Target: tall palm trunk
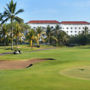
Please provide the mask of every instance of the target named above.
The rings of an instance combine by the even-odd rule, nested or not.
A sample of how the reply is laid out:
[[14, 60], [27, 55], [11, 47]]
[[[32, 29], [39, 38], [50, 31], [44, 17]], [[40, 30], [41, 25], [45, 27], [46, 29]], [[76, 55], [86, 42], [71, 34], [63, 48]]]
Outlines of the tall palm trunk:
[[37, 38], [37, 45], [40, 46], [39, 40], [40, 36], [38, 33]]
[[56, 37], [58, 41], [56, 41], [56, 46], [59, 46], [59, 42], [58, 35], [58, 31], [56, 29]]
[[16, 38], [16, 47], [18, 50], [18, 35]]
[[13, 20], [11, 18], [11, 50], [13, 50]]
[[1, 23], [1, 32], [2, 30], [3, 25]]
[[50, 35], [49, 33], [48, 42], [50, 46], [51, 44], [51, 40]]
[[30, 40], [30, 46], [32, 50], [32, 40]]

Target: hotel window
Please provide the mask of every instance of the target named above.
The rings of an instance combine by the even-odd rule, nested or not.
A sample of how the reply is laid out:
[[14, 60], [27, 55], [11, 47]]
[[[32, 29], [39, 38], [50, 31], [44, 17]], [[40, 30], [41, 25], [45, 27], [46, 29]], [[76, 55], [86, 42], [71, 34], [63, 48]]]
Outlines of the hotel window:
[[77, 31], [74, 32], [77, 33]]
[[42, 27], [42, 29], [47, 29], [44, 27]]
[[67, 29], [69, 29], [68, 26]]
[[52, 26], [51, 28], [53, 29], [55, 27]]
[[71, 33], [73, 32], [72, 30]]
[[77, 29], [77, 27], [74, 28]]
[[33, 29], [36, 29], [36, 27], [33, 27]]
[[84, 26], [83, 29], [85, 29]]
[[79, 29], [81, 29], [80, 26]]
[[71, 29], [73, 29], [72, 26]]

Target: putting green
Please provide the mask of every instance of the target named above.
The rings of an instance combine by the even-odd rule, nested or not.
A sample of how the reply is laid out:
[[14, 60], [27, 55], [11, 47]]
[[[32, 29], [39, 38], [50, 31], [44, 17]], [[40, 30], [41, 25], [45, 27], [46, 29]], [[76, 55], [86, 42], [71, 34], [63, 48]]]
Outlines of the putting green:
[[90, 80], [90, 66], [84, 66], [80, 67], [76, 67], [67, 69], [60, 72], [60, 74], [62, 74], [69, 77], [81, 79]]

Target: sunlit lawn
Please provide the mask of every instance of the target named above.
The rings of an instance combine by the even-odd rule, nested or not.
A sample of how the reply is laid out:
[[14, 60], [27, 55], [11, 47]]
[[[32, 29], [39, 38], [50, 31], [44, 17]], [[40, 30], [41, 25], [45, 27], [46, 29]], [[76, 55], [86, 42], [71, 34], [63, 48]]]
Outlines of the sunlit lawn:
[[[9, 54], [11, 55], [0, 56], [0, 60], [27, 60], [33, 58], [53, 58], [57, 60], [53, 61], [47, 61], [35, 64], [33, 67], [27, 69], [17, 70], [1, 70], [0, 73], [0, 90], [90, 90], [90, 80], [84, 80], [76, 78], [65, 76], [60, 73], [62, 71], [65, 69], [81, 66], [85, 66], [90, 65], [90, 46], [84, 46], [71, 48], [65, 47], [48, 50], [33, 52], [27, 52], [31, 50], [31, 47], [30, 49], [27, 47], [28, 49], [28, 50], [25, 48], [26, 46], [21, 46], [23, 47], [22, 52], [23, 50], [23, 53], [19, 55], [15, 55]], [[9, 51], [4, 49], [6, 48], [1, 49], [2, 47], [0, 48], [0, 52], [7, 52]], [[40, 48], [47, 48], [47, 46], [42, 47]], [[51, 48], [50, 46], [49, 48]]]

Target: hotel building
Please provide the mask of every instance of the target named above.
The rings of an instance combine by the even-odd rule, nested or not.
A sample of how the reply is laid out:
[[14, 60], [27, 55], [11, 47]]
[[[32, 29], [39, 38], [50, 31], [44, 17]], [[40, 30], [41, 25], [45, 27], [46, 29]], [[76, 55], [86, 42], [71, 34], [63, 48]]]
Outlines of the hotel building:
[[[90, 23], [85, 21], [64, 21], [60, 22], [55, 20], [32, 20], [34, 21], [30, 21], [27, 23], [31, 28], [36, 29], [38, 27], [42, 27], [45, 31], [48, 25], [53, 28], [55, 28], [56, 25], [59, 25], [61, 30], [65, 31], [68, 35], [73, 36], [73, 35], [77, 35], [83, 32], [86, 26], [88, 29], [89, 30], [90, 30]], [[90, 32], [90, 31], [89, 31], [89, 32]]]

